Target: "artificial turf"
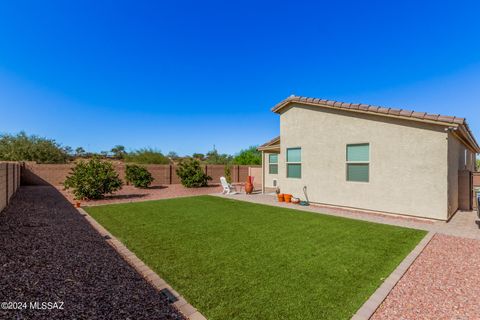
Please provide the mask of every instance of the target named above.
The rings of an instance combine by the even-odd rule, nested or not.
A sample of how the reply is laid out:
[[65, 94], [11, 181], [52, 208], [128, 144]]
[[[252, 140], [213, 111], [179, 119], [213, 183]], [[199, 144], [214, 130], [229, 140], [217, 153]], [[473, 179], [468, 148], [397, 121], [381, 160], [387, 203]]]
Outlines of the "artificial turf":
[[366, 222], [210, 196], [193, 197], [91, 207], [85, 208], [90, 214], [179, 292], [195, 307], [210, 320], [221, 319], [349, 319], [424, 236], [424, 231]]

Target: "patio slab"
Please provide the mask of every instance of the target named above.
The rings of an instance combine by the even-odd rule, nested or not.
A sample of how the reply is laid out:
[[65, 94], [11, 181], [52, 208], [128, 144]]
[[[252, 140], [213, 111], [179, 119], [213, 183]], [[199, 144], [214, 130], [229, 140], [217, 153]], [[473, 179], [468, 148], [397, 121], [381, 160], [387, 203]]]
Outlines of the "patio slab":
[[312, 204], [314, 205], [305, 206], [277, 201], [275, 195], [258, 193], [250, 195], [242, 194], [228, 195], [216, 194], [217, 196], [226, 197], [237, 200], [282, 207], [305, 211], [337, 216], [354, 219], [418, 229], [454, 236], [480, 240], [480, 221], [475, 211], [459, 211], [448, 222], [391, 214], [384, 214], [370, 211], [353, 209], [333, 206]]

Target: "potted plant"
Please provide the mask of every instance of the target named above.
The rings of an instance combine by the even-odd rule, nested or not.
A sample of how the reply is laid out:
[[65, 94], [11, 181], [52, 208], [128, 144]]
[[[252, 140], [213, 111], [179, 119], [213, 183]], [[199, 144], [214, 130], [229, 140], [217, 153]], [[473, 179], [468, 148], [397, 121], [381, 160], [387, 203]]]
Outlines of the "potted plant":
[[290, 194], [284, 194], [284, 198], [285, 202], [286, 202], [290, 203], [292, 198], [292, 195]]
[[284, 202], [284, 195], [280, 193], [280, 189], [278, 186], [275, 191], [277, 195], [278, 201], [280, 202]]

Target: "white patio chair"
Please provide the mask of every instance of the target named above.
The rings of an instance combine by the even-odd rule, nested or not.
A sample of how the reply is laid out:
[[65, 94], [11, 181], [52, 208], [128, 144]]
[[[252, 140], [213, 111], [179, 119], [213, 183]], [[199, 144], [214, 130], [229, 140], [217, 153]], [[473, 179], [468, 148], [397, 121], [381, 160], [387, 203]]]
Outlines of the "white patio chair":
[[228, 183], [225, 177], [220, 177], [220, 181], [223, 188], [222, 194], [228, 195], [237, 194], [238, 192], [236, 190], [235, 186], [232, 185]]

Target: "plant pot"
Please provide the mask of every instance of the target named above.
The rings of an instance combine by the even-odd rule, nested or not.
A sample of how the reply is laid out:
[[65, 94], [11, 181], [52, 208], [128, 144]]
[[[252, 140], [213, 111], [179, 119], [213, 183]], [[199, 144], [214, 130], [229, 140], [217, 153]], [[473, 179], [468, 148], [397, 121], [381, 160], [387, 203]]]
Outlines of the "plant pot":
[[284, 194], [284, 198], [285, 202], [289, 202], [287, 203], [291, 202], [292, 195], [290, 194]]
[[75, 207], [76, 208], [80, 208], [81, 204], [78, 200], [77, 203], [76, 201], [74, 205]]
[[253, 189], [253, 184], [247, 182], [245, 185], [245, 188], [244, 186], [246, 194], [250, 194], [252, 193], [254, 188]]

